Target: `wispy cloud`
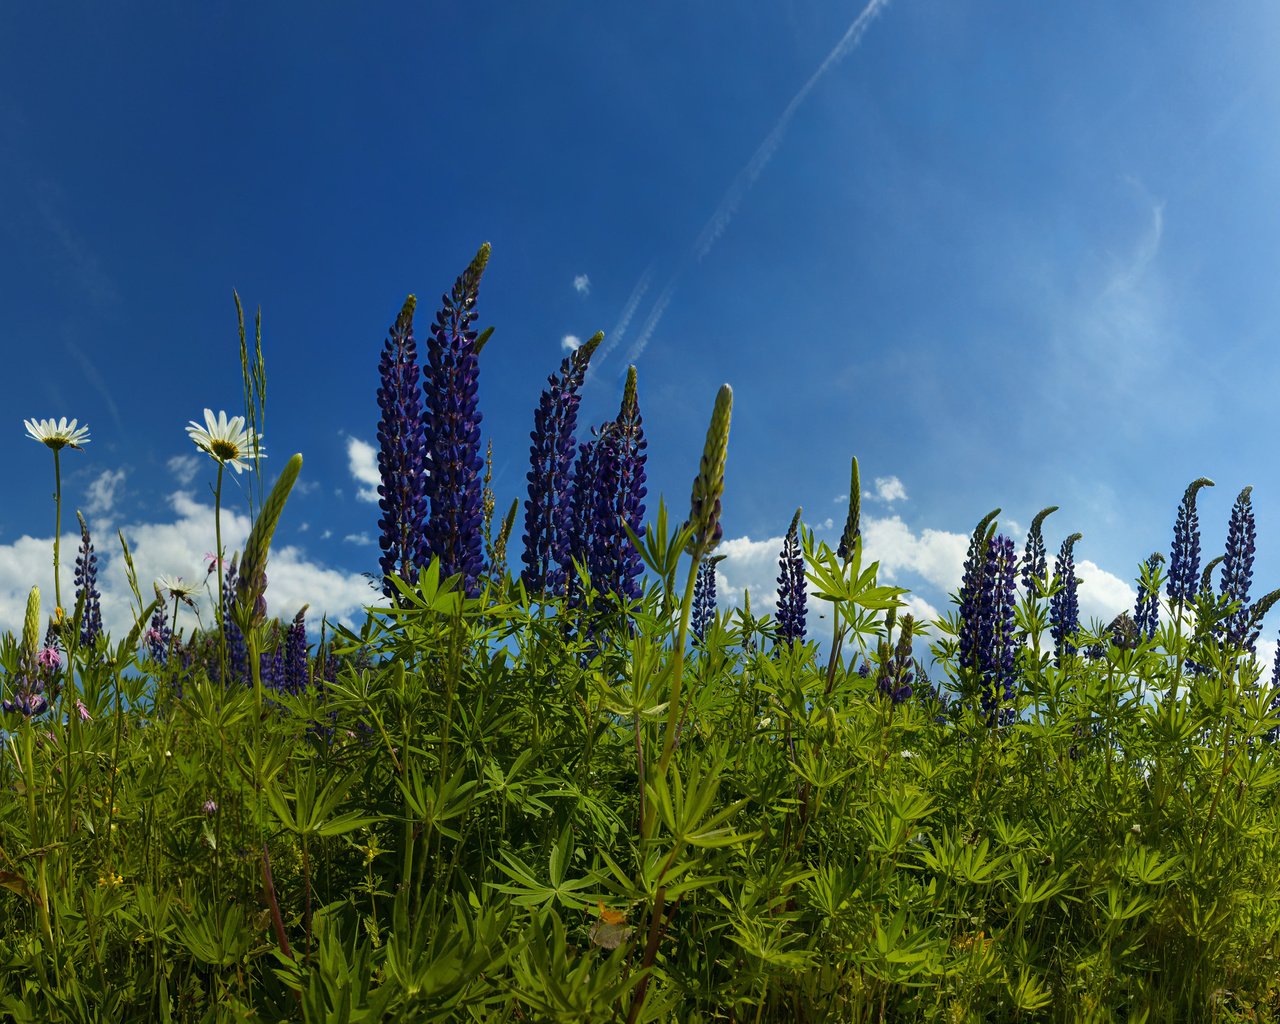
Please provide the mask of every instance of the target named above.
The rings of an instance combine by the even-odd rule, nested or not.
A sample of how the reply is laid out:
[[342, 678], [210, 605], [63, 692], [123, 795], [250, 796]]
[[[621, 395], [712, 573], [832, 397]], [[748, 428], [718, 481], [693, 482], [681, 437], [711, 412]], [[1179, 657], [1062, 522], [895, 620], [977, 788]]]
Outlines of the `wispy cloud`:
[[200, 460], [195, 454], [172, 456], [166, 463], [166, 467], [183, 486], [189, 486], [194, 480], [199, 470]]
[[627, 332], [643, 297], [650, 287], [652, 276], [652, 265], [644, 271], [634, 286], [613, 329], [607, 334], [596, 354], [588, 370], [587, 379], [593, 378], [597, 366], [602, 365], [614, 348], [620, 344]]
[[100, 307], [115, 306], [119, 301], [119, 294], [116, 286], [87, 240], [76, 231], [59, 209], [63, 204], [60, 190], [49, 180], [38, 185], [36, 207], [47, 229], [57, 243], [81, 291]]
[[379, 498], [377, 489], [381, 481], [376, 459], [376, 451], [373, 446], [350, 435], [346, 441], [349, 470], [353, 478], [361, 485], [357, 493], [359, 500], [375, 504]]
[[573, 287], [578, 294], [585, 296], [589, 294], [590, 290], [590, 280], [588, 274], [579, 274], [574, 277], [573, 282]]
[[576, 351], [581, 345], [581, 339], [577, 336], [571, 334], [567, 334], [561, 338], [561, 350], [567, 353]]
[[104, 403], [117, 429], [121, 435], [125, 435], [126, 431], [113, 393], [96, 367], [88, 357], [77, 345], [69, 341], [65, 343], [68, 350], [80, 365], [83, 373]]
[[[739, 171], [723, 194], [719, 203], [664, 286], [649, 313], [640, 334], [628, 350], [627, 363], [634, 363], [641, 356], [657, 329], [672, 299], [679, 281], [694, 258], [702, 262], [727, 229], [744, 199], [779, 148], [791, 121], [802, 104], [821, 79], [857, 47], [871, 23], [889, 5], [889, 0], [870, 0], [833, 48], [792, 98], [749, 160]], [[621, 340], [621, 331], [613, 344]]]
[[366, 532], [362, 531], [358, 533], [347, 534], [343, 538], [343, 542], [363, 546], [374, 544], [373, 538]]
[[897, 501], [906, 501], [907, 495], [904, 486], [899, 478], [895, 476], [877, 477], [874, 482], [875, 488], [874, 496], [883, 502], [890, 503]]
[[107, 520], [115, 510], [117, 493], [127, 474], [124, 469], [113, 470], [105, 470], [92, 480], [87, 489], [86, 512]]

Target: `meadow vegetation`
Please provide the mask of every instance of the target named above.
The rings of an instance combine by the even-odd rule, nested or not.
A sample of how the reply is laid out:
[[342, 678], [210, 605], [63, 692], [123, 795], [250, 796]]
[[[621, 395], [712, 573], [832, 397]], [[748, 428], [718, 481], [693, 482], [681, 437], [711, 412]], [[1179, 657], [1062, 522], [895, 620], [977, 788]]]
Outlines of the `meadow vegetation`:
[[[1278, 595], [1249, 599], [1255, 535], [1249, 489], [1235, 502], [1224, 555], [1200, 568], [1199, 479], [1183, 495], [1170, 552], [1141, 563], [1138, 606], [1107, 626], [1079, 624], [1071, 534], [1050, 570], [1039, 514], [1020, 556], [990, 514], [975, 527], [954, 609], [926, 633], [862, 551], [857, 460], [838, 548], [817, 541], [797, 510], [780, 553], [777, 615], [716, 605], [715, 573], [733, 401], [727, 386], [716, 396], [686, 515], [646, 507], [644, 434], [634, 367], [613, 420], [580, 432], [577, 399], [600, 335], [570, 355], [548, 381], [533, 420], [528, 497], [499, 518], [480, 444], [478, 369], [489, 336], [474, 329], [486, 245], [443, 299], [419, 363], [412, 296], [397, 316], [382, 352], [379, 435], [383, 604], [356, 629], [306, 623], [307, 608], [266, 617], [270, 545], [303, 459], [263, 459], [264, 362], [241, 336], [245, 415], [192, 422], [189, 437], [211, 460], [219, 506], [225, 468], [259, 481], [245, 550], [223, 553], [216, 520], [208, 584], [219, 612], [208, 631], [181, 620], [194, 591], [182, 581], [132, 582], [134, 628], [122, 639], [102, 634], [93, 540], [83, 518], [73, 600], [64, 606], [56, 541], [54, 605], [33, 588], [21, 634], [0, 639], [4, 705], [0, 721], [0, 1015], [16, 1021], [1232, 1021], [1280, 1019], [1280, 897], [1276, 678], [1253, 655], [1262, 618]], [[83, 426], [29, 420], [28, 433], [53, 451], [61, 529], [61, 457], [89, 442]], [[831, 635], [811, 637], [806, 616], [819, 602]], [[284, 462], [269, 492], [261, 471]]]

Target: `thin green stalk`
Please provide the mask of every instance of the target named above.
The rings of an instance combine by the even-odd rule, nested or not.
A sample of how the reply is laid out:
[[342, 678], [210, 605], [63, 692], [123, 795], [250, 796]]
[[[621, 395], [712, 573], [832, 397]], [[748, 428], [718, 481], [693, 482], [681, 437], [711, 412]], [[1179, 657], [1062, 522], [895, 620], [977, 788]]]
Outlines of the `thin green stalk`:
[[[673, 657], [673, 671], [662, 753], [657, 768], [659, 778], [666, 775], [675, 746], [677, 726], [681, 709], [682, 679], [689, 621], [699, 563], [699, 558], [692, 558], [680, 612], [680, 622]], [[654, 817], [652, 812], [646, 817], [645, 837], [650, 837]]]
[[55, 618], [60, 618], [62, 607], [60, 592], [60, 525], [61, 503], [60, 462], [60, 451], [56, 446], [53, 450], [55, 465], [55, 528], [53, 556], [55, 591]]
[[219, 626], [219, 661], [222, 680], [227, 680], [229, 667], [226, 639], [226, 624], [224, 612], [224, 581], [223, 550], [221, 540], [221, 520], [220, 516], [222, 483], [224, 470], [224, 463], [219, 459], [215, 489], [215, 559], [217, 568], [218, 600], [216, 619]]

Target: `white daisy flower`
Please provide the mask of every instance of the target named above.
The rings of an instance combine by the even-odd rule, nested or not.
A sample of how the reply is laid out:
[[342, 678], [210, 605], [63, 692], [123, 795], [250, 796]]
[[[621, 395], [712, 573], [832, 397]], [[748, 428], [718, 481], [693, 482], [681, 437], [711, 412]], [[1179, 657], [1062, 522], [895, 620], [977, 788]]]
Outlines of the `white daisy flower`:
[[167, 592], [169, 596], [183, 599], [188, 598], [197, 592], [198, 588], [195, 583], [185, 581], [183, 577], [160, 576], [156, 582], [156, 586], [159, 590]]
[[250, 468], [247, 460], [252, 460], [255, 455], [265, 458], [266, 454], [261, 445], [261, 435], [256, 436], [257, 448], [255, 453], [255, 433], [252, 428], [246, 428], [244, 416], [234, 416], [228, 420], [225, 411], [220, 411], [216, 419], [211, 409], [205, 408], [205, 426], [191, 420], [186, 430], [196, 446], [224, 465], [229, 465], [238, 473]]
[[64, 417], [59, 420], [50, 419], [42, 420], [27, 419], [23, 421], [29, 436], [56, 451], [66, 447], [79, 449], [90, 440], [88, 426], [78, 426], [76, 418], [69, 421]]

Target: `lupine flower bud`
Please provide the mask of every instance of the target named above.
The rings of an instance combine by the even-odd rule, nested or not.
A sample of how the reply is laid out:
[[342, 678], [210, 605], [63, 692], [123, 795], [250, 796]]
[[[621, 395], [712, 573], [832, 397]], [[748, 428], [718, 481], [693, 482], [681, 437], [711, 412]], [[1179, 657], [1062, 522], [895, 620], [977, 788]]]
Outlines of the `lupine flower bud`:
[[1246, 486], [1239, 494], [1233, 506], [1230, 519], [1222, 575], [1222, 594], [1239, 607], [1229, 615], [1226, 624], [1226, 640], [1232, 646], [1240, 646], [1244, 643], [1250, 615], [1249, 598], [1255, 552], [1256, 534], [1256, 523], [1251, 501], [1251, 486]]
[[777, 622], [779, 640], [791, 648], [804, 641], [806, 630], [806, 586], [803, 557], [800, 547], [798, 531], [802, 509], [797, 509], [786, 534], [779, 561]]
[[480, 480], [484, 460], [480, 452], [480, 424], [483, 418], [478, 409], [478, 358], [476, 350], [475, 311], [479, 283], [491, 251], [486, 242], [448, 295], [442, 297], [442, 305], [431, 328], [427, 361], [423, 370], [425, 402], [424, 422], [428, 468], [429, 517], [425, 534], [430, 554], [440, 558], [442, 576], [462, 575], [465, 594], [475, 597], [483, 570], [483, 516]]
[[1187, 605], [1195, 598], [1199, 579], [1200, 541], [1198, 516], [1195, 503], [1198, 490], [1206, 486], [1214, 486], [1213, 481], [1203, 477], [1194, 481], [1187, 487], [1179, 507], [1175, 523], [1173, 546], [1171, 552], [1166, 593], [1171, 603]]
[[856, 456], [851, 459], [851, 477], [847, 518], [837, 550], [837, 557], [843, 561], [851, 557], [857, 540], [860, 536], [860, 476], [858, 460]]
[[1078, 607], [1078, 582], [1074, 572], [1073, 547], [1076, 542], [1082, 538], [1082, 534], [1074, 533], [1064, 541], [1060, 550], [1055, 568], [1055, 577], [1061, 580], [1061, 587], [1050, 600], [1050, 613], [1051, 631], [1055, 644], [1055, 655], [1059, 665], [1068, 657], [1077, 651], [1070, 638], [1079, 630]]
[[714, 549], [722, 538], [721, 509], [732, 406], [732, 388], [724, 383], [718, 392], [705, 441], [699, 472], [693, 483], [690, 515], [686, 525], [691, 525], [694, 531], [687, 550], [697, 560]]
[[1134, 615], [1134, 621], [1140, 636], [1143, 640], [1149, 641], [1154, 638], [1158, 625], [1158, 592], [1146, 586], [1146, 577], [1154, 578], [1158, 566], [1164, 562], [1164, 556], [1158, 552], [1150, 555], [1145, 564], [1147, 572], [1138, 579], [1138, 595]]
[[890, 698], [894, 705], [902, 704], [912, 696], [915, 679], [914, 664], [912, 656], [913, 615], [904, 614], [896, 645], [891, 649], [888, 641], [880, 641], [880, 664], [877, 676], [877, 688], [881, 695]]
[[100, 605], [100, 594], [96, 585], [97, 561], [87, 524], [83, 516], [77, 512], [81, 530], [81, 546], [75, 562], [76, 601], [81, 608], [81, 629], [80, 642], [82, 646], [91, 648], [102, 631], [102, 623]]
[[19, 651], [18, 670], [16, 675], [12, 699], [5, 699], [0, 704], [4, 711], [21, 713], [29, 718], [43, 713], [48, 708], [48, 699], [43, 695], [44, 685], [41, 677], [40, 654], [40, 597], [39, 588], [33, 586], [29, 593], [23, 625], [21, 647]]
[[422, 393], [412, 321], [417, 299], [411, 294], [406, 300], [384, 346], [379, 366], [380, 384], [376, 397], [381, 414], [378, 424], [379, 507], [382, 513], [379, 519], [383, 594], [397, 599], [398, 593], [388, 577], [394, 574], [410, 582], [416, 581], [417, 573], [429, 560], [424, 532], [428, 514], [426, 447], [422, 415]]
[[308, 646], [305, 622], [305, 615], [308, 605], [304, 605], [298, 612], [286, 633], [283, 658], [283, 682], [285, 690], [294, 694], [302, 694], [310, 683], [309, 676]]
[[1033, 520], [1027, 538], [1021, 568], [1021, 579], [1025, 592], [1029, 597], [1035, 595], [1035, 581], [1040, 580], [1048, 584], [1047, 556], [1042, 533], [1042, 525], [1045, 519], [1060, 507], [1051, 505], [1037, 513]]

